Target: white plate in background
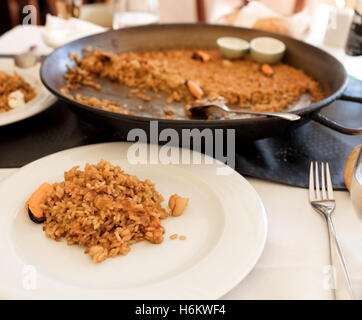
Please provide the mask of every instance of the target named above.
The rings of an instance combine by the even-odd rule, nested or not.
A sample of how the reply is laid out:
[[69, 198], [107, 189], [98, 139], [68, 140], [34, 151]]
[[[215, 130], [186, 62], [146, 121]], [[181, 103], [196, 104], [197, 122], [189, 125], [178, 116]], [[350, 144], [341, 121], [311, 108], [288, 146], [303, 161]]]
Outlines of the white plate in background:
[[24, 78], [35, 90], [37, 94], [35, 98], [28, 102], [23, 106], [16, 108], [0, 114], [0, 126], [2, 126], [16, 122], [30, 117], [41, 112], [49, 107], [56, 101], [56, 97], [49, 92], [44, 86], [41, 82], [40, 77], [40, 64], [38, 63], [33, 67], [24, 69], [16, 67], [12, 58], [0, 58], [0, 70], [12, 75], [14, 74], [14, 71]]

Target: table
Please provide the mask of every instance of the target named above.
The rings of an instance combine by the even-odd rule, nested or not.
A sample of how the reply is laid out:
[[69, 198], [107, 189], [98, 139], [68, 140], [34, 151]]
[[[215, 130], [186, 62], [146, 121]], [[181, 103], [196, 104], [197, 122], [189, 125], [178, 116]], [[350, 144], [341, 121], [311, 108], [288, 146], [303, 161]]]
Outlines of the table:
[[[268, 217], [268, 234], [265, 249], [255, 268], [251, 272], [240, 284], [223, 297], [223, 299], [334, 299], [332, 291], [325, 286], [328, 281], [329, 249], [327, 229], [324, 221], [321, 216], [314, 212], [309, 204], [307, 190], [249, 178], [248, 180], [259, 194], [265, 206]], [[349, 269], [353, 287], [357, 298], [362, 300], [362, 224], [354, 213], [348, 192], [338, 191], [335, 195], [337, 206], [334, 216], [335, 224]], [[0, 54], [12, 54], [26, 50], [30, 45], [37, 44], [40, 52], [47, 55], [51, 50], [41, 42], [41, 27], [31, 26], [19, 26], [0, 37]], [[16, 169], [0, 169], [0, 181], [18, 170]], [[343, 61], [344, 57], [341, 50], [334, 49], [330, 51]], [[347, 58], [357, 66], [356, 59]]]

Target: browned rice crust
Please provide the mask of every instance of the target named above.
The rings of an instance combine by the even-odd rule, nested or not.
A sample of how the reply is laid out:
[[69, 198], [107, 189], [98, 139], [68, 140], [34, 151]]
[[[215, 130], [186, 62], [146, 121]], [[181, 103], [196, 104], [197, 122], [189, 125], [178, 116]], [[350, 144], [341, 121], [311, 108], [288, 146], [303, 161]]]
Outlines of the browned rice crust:
[[[96, 49], [94, 51], [85, 53], [83, 59], [73, 55], [72, 59], [76, 61], [76, 66], [72, 67], [68, 66], [68, 72], [64, 75], [67, 80], [67, 89], [75, 89], [81, 85], [90, 86], [100, 91], [100, 85], [94, 81], [94, 77], [102, 77], [142, 91], [149, 90], [168, 94], [167, 102], [180, 101], [191, 103], [196, 100], [185, 85], [185, 80], [191, 80], [199, 85], [208, 99], [212, 100], [220, 96], [224, 97], [229, 104], [250, 108], [259, 111], [281, 111], [292, 103], [298, 101], [301, 95], [305, 93], [311, 94], [313, 102], [323, 99], [324, 94], [318, 83], [301, 70], [280, 62], [272, 66], [274, 73], [271, 77], [266, 75], [261, 71], [260, 64], [251, 60], [250, 56], [237, 60], [225, 60], [218, 50], [202, 50], [212, 57], [207, 63], [192, 58], [195, 50], [170, 50], [143, 52], [130, 52], [119, 54], [113, 54]], [[117, 112], [112, 104], [109, 109], [107, 104], [90, 105]], [[86, 103], [88, 99], [95, 99], [87, 97], [80, 102]]]

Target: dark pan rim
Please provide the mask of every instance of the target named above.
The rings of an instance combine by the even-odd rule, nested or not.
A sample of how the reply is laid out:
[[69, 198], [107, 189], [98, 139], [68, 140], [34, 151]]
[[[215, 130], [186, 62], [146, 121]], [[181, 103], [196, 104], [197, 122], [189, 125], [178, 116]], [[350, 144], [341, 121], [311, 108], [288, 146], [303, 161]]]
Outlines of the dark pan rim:
[[[45, 87], [56, 96], [67, 103], [90, 112], [99, 113], [109, 118], [117, 119], [130, 120], [136, 122], [142, 122], [157, 121], [166, 125], [198, 125], [204, 127], [218, 125], [226, 125], [230, 124], [234, 125], [248, 122], [255, 123], [270, 121], [279, 121], [283, 119], [264, 116], [238, 119], [219, 119], [211, 120], [189, 119], [168, 119], [153, 117], [128, 115], [100, 109], [80, 103], [63, 95], [56, 89], [49, 85], [44, 75], [44, 69], [46, 64], [50, 59], [53, 54], [67, 46], [93, 37], [108, 33], [119, 32], [126, 32], [127, 30], [144, 29], [146, 28], [161, 29], [170, 27], [191, 28], [195, 26], [201, 26], [207, 28], [218, 28], [244, 30], [255, 30], [251, 29], [231, 26], [201, 23], [177, 23], [175, 24], [155, 24], [143, 26], [137, 26], [125, 28], [118, 30], [109, 30], [72, 41], [53, 51], [42, 63], [40, 70], [40, 78]], [[318, 52], [323, 55], [328, 55], [330, 59], [334, 60], [334, 65], [338, 65], [343, 71], [345, 80], [339, 88], [333, 93], [324, 99], [307, 107], [287, 112], [302, 116], [325, 107], [343, 94], [348, 84], [348, 79], [346, 69], [340, 61], [327, 52], [319, 48], [304, 42], [285, 35], [281, 35], [276, 33], [258, 30], [268, 35], [277, 37], [283, 39], [289, 39], [292, 41], [300, 43], [310, 49]]]

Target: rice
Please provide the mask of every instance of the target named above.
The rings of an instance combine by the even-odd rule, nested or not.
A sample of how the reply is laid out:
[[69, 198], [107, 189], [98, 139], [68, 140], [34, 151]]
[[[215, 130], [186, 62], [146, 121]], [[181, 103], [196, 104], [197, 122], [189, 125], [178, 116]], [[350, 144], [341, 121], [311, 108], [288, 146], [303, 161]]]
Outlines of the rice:
[[[146, 240], [154, 244], [162, 243], [165, 230], [161, 224], [161, 220], [173, 215], [174, 208], [168, 211], [162, 207], [163, 197], [157, 192], [153, 183], [147, 179], [142, 181], [135, 176], [130, 175], [121, 170], [120, 166], [114, 166], [102, 159], [97, 165], [86, 164], [83, 172], [77, 166], [64, 173], [64, 181], [53, 184], [52, 190], [48, 192], [41, 206], [43, 210], [45, 218], [43, 229], [47, 237], [59, 241], [64, 237], [69, 245], [77, 244], [86, 247], [85, 252], [89, 254], [94, 262], [99, 263], [110, 257], [114, 257], [120, 254], [125, 256], [130, 250], [130, 246], [135, 243]], [[185, 199], [173, 194], [174, 198]]]
[[[213, 100], [221, 95], [229, 104], [258, 111], [280, 111], [299, 99], [305, 92], [311, 95], [312, 103], [324, 99], [324, 94], [318, 82], [313, 79], [301, 70], [280, 62], [272, 66], [274, 73], [271, 77], [262, 72], [260, 64], [251, 60], [250, 56], [237, 60], [225, 60], [218, 50], [202, 50], [211, 57], [206, 63], [195, 58], [195, 50], [182, 49], [141, 52], [129, 52], [118, 54], [113, 54], [96, 49], [91, 52], [85, 53], [83, 57], [75, 59], [76, 65], [72, 67], [68, 66], [68, 72], [64, 75], [67, 81], [66, 88], [72, 90], [82, 85], [92, 87], [100, 91], [100, 85], [96, 82], [95, 77], [106, 78], [132, 88], [140, 93], [136, 96], [142, 99], [141, 95], [147, 90], [164, 93], [169, 96], [166, 100], [169, 105], [174, 101], [184, 101], [186, 105], [198, 101], [185, 84], [186, 80], [196, 83], [202, 90], [206, 99]], [[93, 97], [87, 97], [81, 101], [85, 103]], [[106, 110], [108, 105], [102, 105]], [[113, 107], [111, 111], [116, 111]]]
[[36, 95], [34, 88], [28, 83], [19, 75], [14, 71], [14, 75], [10, 75], [0, 70], [0, 113], [3, 113], [12, 109], [9, 104], [9, 95], [16, 91], [20, 91], [24, 96], [24, 101], [27, 102], [33, 99]]

